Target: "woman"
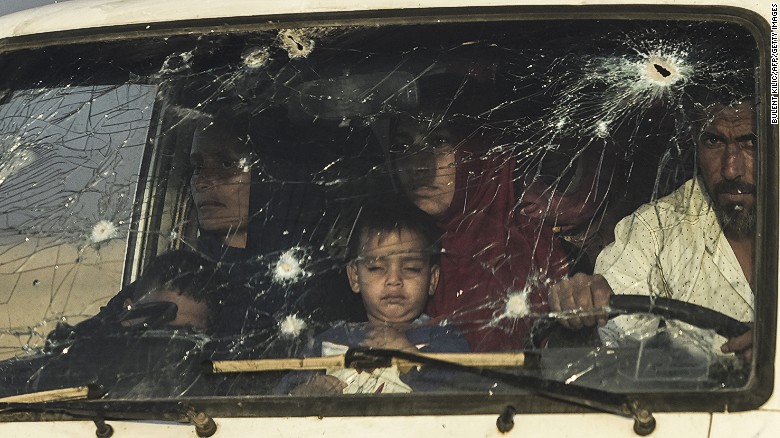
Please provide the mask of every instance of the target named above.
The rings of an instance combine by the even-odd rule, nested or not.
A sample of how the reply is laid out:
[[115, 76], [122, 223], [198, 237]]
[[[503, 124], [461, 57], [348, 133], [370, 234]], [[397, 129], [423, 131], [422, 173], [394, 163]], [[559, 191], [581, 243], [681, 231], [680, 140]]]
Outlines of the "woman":
[[291, 145], [267, 146], [262, 139], [278, 141], [285, 136], [275, 133], [271, 136], [263, 132], [272, 129], [268, 120], [243, 118], [234, 116], [213, 119], [195, 131], [190, 159], [193, 172], [191, 183], [193, 202], [196, 208], [200, 233], [198, 250], [222, 263], [236, 282], [245, 286], [244, 291], [226, 298], [218, 325], [228, 334], [270, 331], [271, 337], [276, 336], [284, 321], [292, 318], [309, 327], [334, 321], [359, 319], [363, 315], [353, 313], [361, 304], [348, 293], [346, 284], [328, 255], [321, 250], [328, 228], [323, 226], [325, 217], [329, 215], [326, 194], [314, 180], [311, 169], [282, 155], [291, 149]]
[[391, 125], [392, 150], [400, 154], [397, 164], [399, 179], [406, 194], [418, 207], [435, 218], [443, 233], [440, 282], [426, 312], [432, 316], [451, 320], [461, 327], [474, 351], [497, 351], [523, 348], [528, 340], [533, 317], [547, 312], [545, 285], [551, 280], [567, 275], [566, 255], [550, 229], [541, 227], [539, 222], [516, 212], [518, 197], [514, 187], [516, 158], [511, 149], [499, 148], [492, 150], [493, 140], [479, 127], [485, 122], [462, 114], [480, 114], [469, 105], [484, 101], [486, 94], [475, 87], [469, 94], [468, 78], [444, 74], [420, 80], [421, 104], [416, 115], [398, 117]]
[[[321, 225], [327, 213], [326, 195], [307, 170], [286, 161], [271, 150], [264, 150], [249, 139], [264, 138], [258, 131], [268, 124], [258, 125], [257, 120], [231, 113], [230, 117], [209, 116], [195, 127], [190, 155], [191, 176], [190, 183], [192, 200], [197, 216], [199, 234], [193, 249], [217, 264], [231, 283], [222, 299], [213, 330], [217, 337], [242, 338], [242, 348], [262, 354], [287, 356], [293, 354], [297, 344], [292, 338], [305, 339], [305, 334], [333, 321], [361, 319], [359, 300], [348, 292], [348, 285], [328, 255], [321, 250], [327, 228]], [[89, 324], [112, 319], [123, 311], [123, 304], [135, 286], [134, 282], [118, 293]], [[284, 333], [284, 321], [295, 318], [299, 329], [296, 333]], [[256, 341], [247, 342], [248, 336]]]

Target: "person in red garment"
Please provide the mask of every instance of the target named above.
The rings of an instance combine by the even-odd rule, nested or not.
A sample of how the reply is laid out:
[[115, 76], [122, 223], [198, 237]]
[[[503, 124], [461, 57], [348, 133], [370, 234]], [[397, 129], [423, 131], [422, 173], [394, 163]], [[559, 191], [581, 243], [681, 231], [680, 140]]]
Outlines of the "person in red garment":
[[471, 83], [471, 77], [445, 73], [419, 79], [420, 104], [416, 113], [398, 116], [391, 123], [391, 151], [400, 154], [396, 164], [401, 185], [408, 198], [422, 210], [435, 218], [443, 232], [440, 282], [428, 303], [427, 314], [454, 323], [463, 331], [473, 351], [501, 351], [521, 349], [528, 344], [534, 316], [547, 311], [546, 286], [550, 279], [559, 279], [568, 273], [566, 254], [549, 227], [542, 227], [540, 222], [517, 212], [518, 198], [514, 185], [516, 157], [513, 148], [493, 148], [495, 138], [481, 130], [484, 120], [466, 114], [479, 115], [478, 106], [489, 100], [481, 84]]

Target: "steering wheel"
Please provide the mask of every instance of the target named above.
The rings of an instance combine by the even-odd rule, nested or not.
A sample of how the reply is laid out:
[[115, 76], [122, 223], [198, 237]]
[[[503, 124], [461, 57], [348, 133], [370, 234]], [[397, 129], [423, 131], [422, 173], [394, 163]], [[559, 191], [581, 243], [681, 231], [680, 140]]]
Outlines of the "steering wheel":
[[625, 314], [648, 313], [668, 319], [675, 319], [703, 329], [713, 330], [720, 335], [726, 338], [731, 338], [739, 336], [750, 330], [750, 326], [729, 316], [714, 310], [694, 304], [674, 299], [639, 295], [612, 295], [610, 299], [610, 307], [609, 318]]
[[[751, 367], [736, 366], [734, 358], [716, 358], [706, 353], [710, 346], [695, 347], [695, 343], [673, 341], [674, 334], [660, 330], [652, 336], [642, 337], [644, 342], [627, 342], [605, 349], [597, 327], [592, 327], [588, 330], [569, 330], [558, 324], [556, 318], [547, 317], [541, 319], [541, 325], [535, 325], [533, 335], [534, 348], [538, 348], [539, 372], [547, 378], [568, 382], [576, 380], [579, 385], [598, 388], [620, 393], [628, 391], [651, 391], [672, 389], [731, 388], [743, 387], [750, 377]], [[683, 322], [704, 330], [711, 330], [726, 338], [732, 338], [742, 335], [750, 330], [751, 326], [722, 313], [694, 304], [678, 300], [642, 295], [612, 295], [606, 310], [608, 318], [624, 315], [636, 314], [653, 315], [665, 319]]]
[[[712, 330], [726, 338], [732, 338], [742, 335], [752, 328], [747, 324], [717, 311], [691, 303], [669, 298], [641, 295], [611, 295], [609, 302], [609, 309], [608, 318], [613, 318], [617, 316], [631, 314], [652, 314], [668, 319], [673, 319], [684, 322], [703, 329]], [[557, 326], [554, 318], [542, 318], [534, 325], [532, 340], [532, 347], [539, 347]]]

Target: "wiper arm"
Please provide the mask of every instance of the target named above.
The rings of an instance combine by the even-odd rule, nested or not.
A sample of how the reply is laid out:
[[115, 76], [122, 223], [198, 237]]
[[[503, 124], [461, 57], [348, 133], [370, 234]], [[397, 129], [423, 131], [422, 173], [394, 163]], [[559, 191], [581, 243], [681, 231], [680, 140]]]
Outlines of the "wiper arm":
[[558, 381], [535, 376], [512, 374], [495, 370], [490, 367], [514, 367], [523, 366], [533, 362], [538, 356], [532, 353], [468, 353], [464, 354], [450, 353], [426, 354], [384, 349], [364, 348], [350, 348], [344, 355], [304, 358], [211, 361], [206, 363], [206, 372], [215, 373], [235, 373], [258, 372], [278, 370], [309, 370], [333, 368], [351, 368], [360, 369], [387, 368], [394, 365], [400, 368], [417, 364], [422, 365], [433, 365], [445, 369], [467, 373], [501, 381], [509, 385], [527, 390], [543, 397], [634, 419], [634, 430], [643, 436], [653, 431], [655, 425], [655, 421], [650, 411], [640, 406], [638, 402], [630, 399], [625, 395], [597, 389], [568, 384]]
[[[409, 360], [399, 356], [387, 357], [385, 361], [378, 357], [366, 358], [367, 363], [363, 363], [355, 357], [345, 354], [329, 356], [298, 358], [260, 359], [236, 360], [217, 360], [205, 362], [205, 372], [214, 374], [291, 370], [297, 371], [308, 370], [321, 370], [331, 368], [381, 368], [397, 366], [401, 369], [408, 369], [414, 366], [424, 364], [418, 360]], [[448, 363], [456, 363], [469, 366], [499, 366], [512, 367], [523, 366], [527, 361], [527, 353], [519, 353], [418, 353], [415, 357], [424, 357]], [[358, 348], [349, 350], [353, 352], [364, 351]]]
[[455, 371], [465, 372], [501, 381], [512, 386], [528, 390], [539, 396], [634, 419], [634, 430], [641, 435], [647, 435], [655, 429], [655, 420], [650, 411], [640, 405], [638, 401], [629, 399], [628, 395], [570, 384], [537, 376], [519, 375], [498, 371], [487, 367], [468, 365], [442, 360], [426, 355], [395, 350], [364, 348], [352, 348], [345, 355], [345, 366], [355, 368], [388, 367], [394, 359], [401, 359], [413, 362], [436, 366]]
[[0, 398], [0, 403], [35, 403], [85, 399], [92, 398], [97, 398], [95, 395], [95, 387], [86, 386], [57, 389], [7, 396]]

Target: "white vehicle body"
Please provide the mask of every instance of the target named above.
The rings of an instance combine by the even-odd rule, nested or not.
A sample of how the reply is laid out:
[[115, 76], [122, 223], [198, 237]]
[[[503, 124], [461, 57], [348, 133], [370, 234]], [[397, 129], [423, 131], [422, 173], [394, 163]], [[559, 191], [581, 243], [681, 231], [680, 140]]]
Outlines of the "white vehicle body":
[[[585, 15], [594, 16], [605, 10], [588, 10], [593, 4], [629, 8], [642, 5], [711, 6], [713, 1], [605, 1], [569, 2], [474, 0], [383, 1], [301, 0], [282, 2], [246, 0], [197, 1], [177, 0], [72, 0], [0, 17], [0, 49], [28, 47], [33, 48], [42, 40], [51, 41], [52, 35], [65, 41], [74, 41], [103, 33], [107, 40], [116, 38], [114, 29], [122, 27], [141, 37], [146, 33], [160, 35], [191, 32], [208, 34], [202, 28], [210, 27], [217, 31], [237, 17], [244, 17], [247, 24], [258, 17], [271, 22], [276, 17], [295, 20], [298, 15], [326, 17], [355, 12], [368, 16], [389, 8], [397, 14], [425, 12], [431, 8], [487, 8], [497, 6], [533, 6], [535, 12], [550, 4], [582, 7]], [[241, 409], [242, 401], [236, 401], [236, 416], [215, 416], [216, 429], [215, 437], [250, 436], [396, 437], [400, 435], [438, 437], [538, 436], [555, 437], [584, 436], [617, 437], [634, 436], [633, 420], [612, 414], [591, 412], [547, 413], [518, 412], [514, 417], [514, 428], [504, 434], [497, 429], [496, 422], [501, 412], [453, 412], [419, 415], [386, 415], [369, 408], [362, 414], [311, 416], [284, 415], [254, 416]], [[761, 353], [761, 367], [774, 367], [770, 373], [771, 396], [757, 407], [728, 413], [728, 409], [710, 412], [700, 410], [653, 412], [657, 426], [651, 435], [657, 437], [735, 437], [776, 436], [780, 428], [780, 370], [775, 354], [780, 348], [779, 343]], [[94, 436], [97, 425], [87, 416], [86, 420], [74, 419], [0, 422], [0, 436], [9, 437], [61, 436], [66, 437]], [[118, 420], [107, 418], [115, 437], [194, 437], [196, 433], [193, 424], [159, 420]], [[718, 5], [746, 9], [761, 16], [768, 24], [776, 20], [777, 8], [766, 1], [727, 0], [714, 2]], [[779, 162], [771, 162], [766, 164], [776, 183]], [[777, 266], [771, 265], [765, 268], [780, 283]], [[780, 199], [771, 199], [769, 209], [776, 212], [780, 207]], [[86, 313], [95, 313], [100, 303], [88, 303]], [[774, 340], [780, 341], [779, 327], [775, 324]], [[777, 125], [767, 127], [777, 139]], [[116, 249], [121, 260], [125, 247]], [[780, 242], [772, 242], [768, 248], [778, 248]], [[777, 240], [776, 229], [767, 236]], [[767, 146], [776, 149], [780, 146], [776, 143]], [[771, 311], [776, 318], [780, 308]], [[773, 303], [777, 305], [777, 289]]]

